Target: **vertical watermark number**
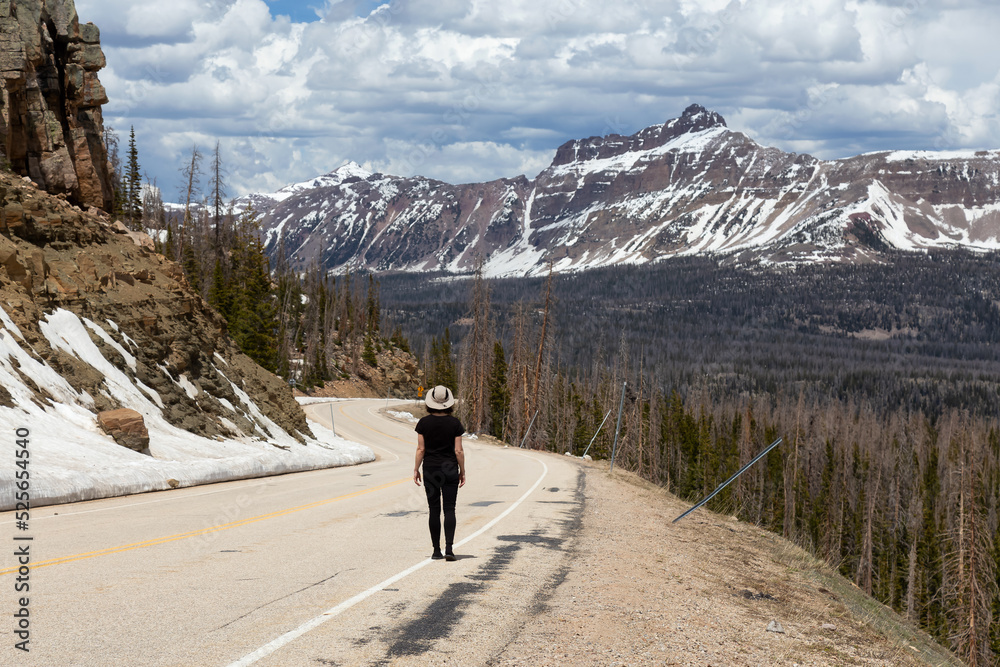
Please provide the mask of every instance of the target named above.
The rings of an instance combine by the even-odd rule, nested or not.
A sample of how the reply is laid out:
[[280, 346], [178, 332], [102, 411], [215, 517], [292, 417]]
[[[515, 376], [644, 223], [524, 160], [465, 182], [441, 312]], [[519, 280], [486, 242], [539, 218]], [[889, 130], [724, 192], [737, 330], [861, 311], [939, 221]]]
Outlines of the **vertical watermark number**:
[[14, 634], [17, 639], [14, 645], [16, 649], [28, 652], [30, 639], [29, 595], [30, 589], [30, 550], [32, 537], [28, 535], [30, 516], [30, 450], [29, 429], [21, 427], [15, 430], [15, 525], [17, 532], [14, 537], [14, 553], [18, 567], [14, 583], [14, 590], [16, 598], [16, 611], [14, 615]]

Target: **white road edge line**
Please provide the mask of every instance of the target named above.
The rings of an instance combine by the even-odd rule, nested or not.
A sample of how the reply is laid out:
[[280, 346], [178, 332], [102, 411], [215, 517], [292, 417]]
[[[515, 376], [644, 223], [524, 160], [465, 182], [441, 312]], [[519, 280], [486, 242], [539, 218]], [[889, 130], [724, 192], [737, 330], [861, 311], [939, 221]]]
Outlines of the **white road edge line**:
[[[227, 667], [246, 667], [273, 653], [294, 640], [378, 592], [433, 562], [428, 558], [354, 596], [275, 639]], [[518, 455], [534, 460], [543, 466], [542, 474], [531, 488], [508, 508], [477, 531], [456, 543], [455, 546], [461, 546], [479, 536], [497, 524], [514, 510], [536, 490], [548, 474], [548, 468], [544, 461], [517, 452]]]

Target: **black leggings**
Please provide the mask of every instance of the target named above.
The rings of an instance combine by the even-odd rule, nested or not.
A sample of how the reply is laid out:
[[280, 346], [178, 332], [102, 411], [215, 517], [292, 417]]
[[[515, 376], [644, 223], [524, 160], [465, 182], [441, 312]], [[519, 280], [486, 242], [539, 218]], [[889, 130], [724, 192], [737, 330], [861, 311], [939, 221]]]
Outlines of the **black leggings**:
[[442, 468], [423, 468], [424, 484], [429, 510], [429, 527], [433, 548], [440, 549], [441, 513], [443, 504], [444, 516], [445, 545], [450, 548], [453, 543], [456, 527], [455, 509], [459, 482], [459, 475], [457, 467], [446, 466]]

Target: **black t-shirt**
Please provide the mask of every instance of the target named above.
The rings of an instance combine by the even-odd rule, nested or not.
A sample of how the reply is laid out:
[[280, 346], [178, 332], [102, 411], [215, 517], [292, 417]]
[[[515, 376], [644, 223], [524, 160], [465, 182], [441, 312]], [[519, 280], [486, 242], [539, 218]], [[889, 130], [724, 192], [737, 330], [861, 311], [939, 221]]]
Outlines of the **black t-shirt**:
[[459, 419], [450, 415], [428, 415], [419, 420], [415, 428], [416, 432], [424, 437], [425, 451], [423, 461], [424, 468], [438, 468], [447, 462], [457, 465], [454, 442], [456, 437], [461, 436], [465, 431]]

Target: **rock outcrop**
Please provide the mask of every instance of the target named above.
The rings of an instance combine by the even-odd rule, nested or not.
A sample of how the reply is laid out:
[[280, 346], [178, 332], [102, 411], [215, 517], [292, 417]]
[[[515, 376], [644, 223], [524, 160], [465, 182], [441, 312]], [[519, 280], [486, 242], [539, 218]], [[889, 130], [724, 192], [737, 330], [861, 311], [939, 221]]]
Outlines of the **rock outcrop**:
[[[34, 183], [8, 174], [0, 174], [0, 306], [34, 357], [63, 377], [79, 394], [92, 397], [94, 413], [124, 408], [117, 399], [102, 358], [124, 374], [119, 380], [153, 397], [166, 422], [186, 431], [211, 438], [275, 437], [275, 426], [300, 440], [313, 435], [288, 385], [244, 356], [227, 334], [226, 322], [189, 286], [179, 265], [150, 250], [145, 235], [137, 236], [104, 218], [40, 191]], [[67, 350], [77, 343], [56, 344], [60, 332], [52, 329], [52, 313], [68, 311], [87, 326], [74, 335], [87, 337], [100, 353], [96, 360]], [[34, 383], [36, 401], [59, 403], [46, 387]]]
[[90, 23], [80, 25], [73, 0], [0, 0], [0, 158], [14, 173], [29, 177], [49, 193], [65, 195], [71, 202], [84, 206], [110, 210], [112, 196], [101, 106], [109, 101], [96, 73], [106, 65], [98, 28]]
[[144, 451], [149, 445], [149, 434], [142, 415], [137, 411], [126, 408], [120, 408], [115, 410], [105, 411], [98, 414], [97, 421], [101, 428], [119, 444], [135, 451]]

